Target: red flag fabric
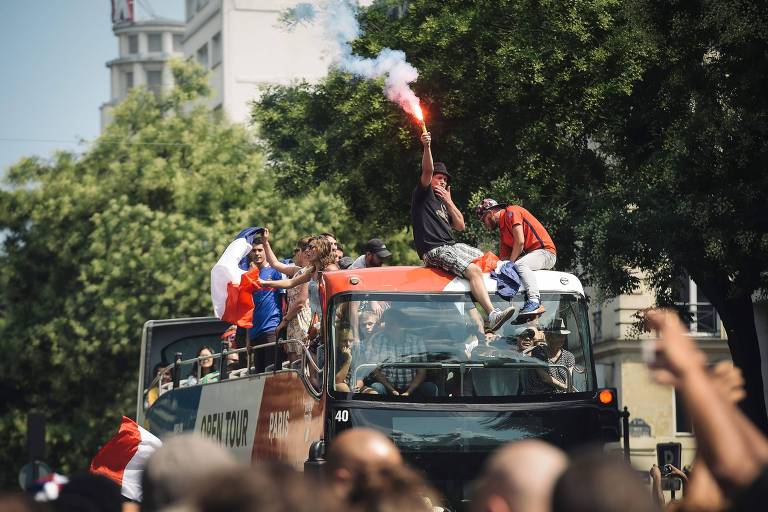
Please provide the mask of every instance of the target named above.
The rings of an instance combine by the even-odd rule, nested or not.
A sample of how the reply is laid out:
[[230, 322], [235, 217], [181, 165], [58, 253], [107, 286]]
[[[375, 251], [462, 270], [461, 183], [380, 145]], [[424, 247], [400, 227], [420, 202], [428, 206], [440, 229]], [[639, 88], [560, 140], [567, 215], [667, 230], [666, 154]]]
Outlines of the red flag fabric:
[[254, 268], [241, 275], [240, 283], [236, 284], [231, 282], [227, 284], [227, 293], [225, 309], [221, 319], [244, 328], [249, 328], [253, 326], [252, 320], [254, 307], [253, 294], [254, 292], [262, 289], [259, 279], [259, 268]]
[[150, 455], [163, 444], [158, 438], [127, 417], [122, 417], [122, 421], [118, 431], [98, 452], [91, 462], [90, 469], [92, 473], [100, 474], [109, 478], [121, 486], [122, 495], [132, 500], [140, 502], [142, 497], [141, 482], [141, 475], [145, 464]]
[[500, 260], [494, 253], [490, 251], [472, 261], [475, 264], [480, 267], [483, 273], [488, 273], [495, 270], [497, 265]]

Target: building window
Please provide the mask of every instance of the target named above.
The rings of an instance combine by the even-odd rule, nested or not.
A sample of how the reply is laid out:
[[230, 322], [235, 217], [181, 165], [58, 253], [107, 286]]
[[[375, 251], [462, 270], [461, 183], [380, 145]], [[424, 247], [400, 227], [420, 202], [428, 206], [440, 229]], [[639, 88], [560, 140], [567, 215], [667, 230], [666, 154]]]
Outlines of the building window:
[[162, 89], [162, 70], [149, 70], [146, 72], [147, 84], [147, 88], [157, 96], [161, 95]]
[[682, 309], [683, 313], [687, 313], [687, 319], [686, 321], [691, 332], [695, 334], [706, 335], [720, 335], [720, 320], [715, 308], [708, 299], [698, 288], [696, 284], [687, 274], [679, 278], [673, 287], [673, 291], [676, 305]]
[[221, 34], [220, 32], [213, 36], [211, 43], [211, 59], [212, 67], [220, 63], [222, 59], [222, 53]]
[[136, 34], [132, 34], [128, 36], [128, 53], [131, 54], [136, 54], [139, 52], [138, 45], [138, 35]]
[[182, 41], [183, 43], [183, 36], [180, 34], [174, 34], [172, 38], [173, 42], [173, 51], [176, 52], [182, 52], [183, 50]]
[[148, 52], [154, 52], [158, 53], [163, 51], [162, 37], [162, 33], [150, 33], [147, 37]]
[[593, 342], [597, 343], [602, 340], [602, 310], [598, 309], [598, 310], [592, 313], [593, 317], [594, 333]]
[[679, 396], [676, 390], [673, 389], [675, 412], [675, 432], [689, 434], [693, 432], [693, 428], [691, 419], [682, 400]]
[[208, 47], [207, 43], [198, 49], [196, 54], [197, 60], [199, 64], [206, 68], [208, 67], [209, 60], [208, 53]]
[[124, 85], [125, 93], [127, 94], [134, 86], [134, 77], [133, 72], [125, 72], [124, 75]]
[[187, 21], [191, 20], [194, 16], [197, 10], [197, 0], [186, 0], [186, 19]]

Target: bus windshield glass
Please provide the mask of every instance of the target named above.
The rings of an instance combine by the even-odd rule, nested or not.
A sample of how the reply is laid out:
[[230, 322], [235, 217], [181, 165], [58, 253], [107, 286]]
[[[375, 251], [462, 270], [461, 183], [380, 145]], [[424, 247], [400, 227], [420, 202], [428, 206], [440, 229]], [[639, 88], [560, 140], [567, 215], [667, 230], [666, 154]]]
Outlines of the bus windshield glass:
[[[564, 293], [542, 293], [542, 303], [546, 310], [539, 318], [525, 323], [509, 322], [494, 334], [486, 334], [486, 316], [466, 293], [414, 294], [344, 294], [335, 298], [330, 309], [332, 346], [329, 365], [334, 374], [328, 379], [330, 392], [338, 398], [402, 400], [411, 397], [421, 400], [464, 400], [476, 397], [520, 397], [576, 393], [594, 390], [594, 373], [590, 356], [586, 301], [580, 295]], [[498, 307], [508, 307], [509, 303], [498, 299]], [[521, 301], [512, 301], [519, 312]]]

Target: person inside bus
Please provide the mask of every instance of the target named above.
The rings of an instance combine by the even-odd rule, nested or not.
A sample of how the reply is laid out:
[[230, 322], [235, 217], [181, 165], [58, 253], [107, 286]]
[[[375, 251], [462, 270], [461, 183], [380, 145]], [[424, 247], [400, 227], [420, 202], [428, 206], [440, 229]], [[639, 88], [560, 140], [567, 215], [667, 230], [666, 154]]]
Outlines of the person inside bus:
[[359, 314], [358, 323], [361, 343], [363, 343], [371, 338], [378, 330], [379, 324], [377, 315], [371, 311], [364, 311]]
[[[233, 324], [220, 336], [221, 342], [226, 342], [229, 350], [235, 350], [238, 348], [236, 340], [237, 329], [237, 325]], [[230, 371], [239, 369], [239, 356], [237, 352], [228, 353], [227, 360], [227, 367]]]
[[352, 391], [363, 393], [376, 393], [373, 389], [364, 385], [363, 378], [365, 375], [365, 371], [356, 371], [356, 365], [359, 365], [363, 358], [361, 351], [360, 341], [354, 339], [350, 328], [344, 328], [337, 331], [338, 335], [335, 354], [336, 373], [335, 374], [335, 390], [347, 393]]
[[218, 378], [218, 371], [216, 371], [213, 356], [212, 358], [213, 352], [211, 348], [207, 346], [203, 346], [198, 350], [197, 355], [200, 359], [194, 363], [188, 381], [190, 385], [201, 383], [215, 382]]
[[566, 329], [565, 321], [561, 318], [554, 318], [552, 322], [543, 329], [546, 344], [538, 345], [530, 352], [531, 356], [545, 362], [549, 365], [558, 365], [557, 367], [539, 368], [527, 373], [528, 377], [526, 384], [526, 394], [534, 394], [555, 392], [556, 393], [564, 393], [568, 391], [569, 375], [575, 366], [575, 356], [564, 347], [567, 337], [572, 332]]
[[156, 401], [159, 396], [159, 386], [168, 383], [172, 381], [171, 372], [169, 371], [164, 371], [167, 365], [165, 365], [161, 362], [156, 364], [153, 370], [153, 383], [162, 373], [162, 376], [157, 384], [149, 388], [146, 393], [146, 407], [150, 406]]
[[363, 381], [380, 394], [388, 394], [394, 396], [409, 396], [415, 394], [425, 397], [432, 397], [438, 394], [437, 386], [431, 382], [425, 382], [426, 374], [426, 368], [408, 368], [393, 366], [387, 366], [386, 363], [414, 363], [426, 361], [426, 349], [424, 339], [406, 331], [407, 318], [400, 310], [388, 309], [382, 315], [382, 331], [375, 334], [370, 340], [367, 352], [369, 358], [368, 362], [380, 365]]

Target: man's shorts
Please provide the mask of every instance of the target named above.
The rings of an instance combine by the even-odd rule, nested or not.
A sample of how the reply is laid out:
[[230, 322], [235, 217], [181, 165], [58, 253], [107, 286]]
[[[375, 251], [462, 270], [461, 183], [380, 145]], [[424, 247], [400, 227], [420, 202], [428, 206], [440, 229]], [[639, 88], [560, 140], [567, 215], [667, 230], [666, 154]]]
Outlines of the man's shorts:
[[446, 245], [434, 248], [423, 255], [423, 260], [427, 266], [439, 268], [451, 273], [460, 277], [464, 277], [464, 273], [473, 260], [483, 255], [482, 250], [460, 243], [450, 245]]

